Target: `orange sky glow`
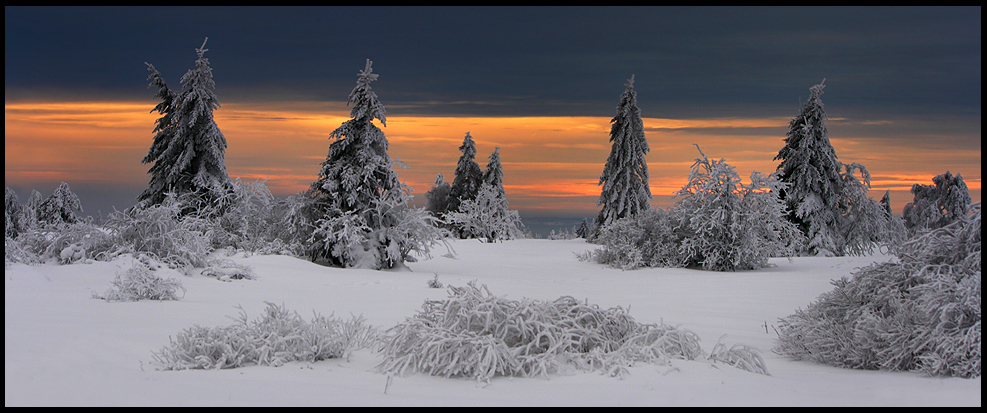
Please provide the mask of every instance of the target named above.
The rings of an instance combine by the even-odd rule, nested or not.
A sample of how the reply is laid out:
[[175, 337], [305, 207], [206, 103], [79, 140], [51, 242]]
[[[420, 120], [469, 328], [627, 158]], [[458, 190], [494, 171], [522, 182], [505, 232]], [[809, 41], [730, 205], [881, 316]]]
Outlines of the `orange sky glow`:
[[[593, 217], [598, 212], [599, 176], [609, 154], [609, 117], [450, 117], [392, 116], [383, 129], [390, 143], [389, 154], [409, 167], [395, 167], [401, 179], [413, 188], [419, 206], [438, 172], [451, 182], [464, 135], [469, 132], [477, 144], [477, 163], [484, 167], [491, 152], [498, 146], [505, 173], [505, 185], [511, 207], [533, 215], [564, 211], [573, 216]], [[159, 114], [150, 112], [153, 102], [6, 102], [5, 107], [5, 182], [26, 185], [46, 181], [84, 182], [144, 189], [149, 165], [139, 163], [151, 144], [153, 125]], [[347, 108], [335, 103], [281, 102], [273, 104], [225, 104], [214, 113], [216, 121], [228, 142], [226, 160], [229, 176], [245, 181], [264, 180], [275, 195], [284, 196], [304, 190], [315, 179], [328, 151], [328, 134], [350, 117]], [[746, 184], [752, 171], [773, 172], [779, 162], [772, 160], [782, 146], [790, 117], [760, 118], [666, 119], [645, 117], [644, 122], [651, 152], [647, 155], [654, 205], [663, 207], [672, 204], [671, 195], [685, 184], [691, 164], [699, 154], [694, 143], [710, 158], [724, 160], [735, 167]], [[896, 213], [912, 198], [908, 191], [914, 183], [930, 184], [933, 176], [947, 171], [962, 174], [976, 203], [981, 197], [980, 152], [958, 153], [932, 147], [914, 148], [895, 146], [886, 137], [863, 135], [864, 131], [888, 125], [890, 121], [853, 121], [834, 117], [827, 122], [832, 142], [842, 163], [862, 162], [872, 174], [871, 198], [879, 198], [890, 188]]]

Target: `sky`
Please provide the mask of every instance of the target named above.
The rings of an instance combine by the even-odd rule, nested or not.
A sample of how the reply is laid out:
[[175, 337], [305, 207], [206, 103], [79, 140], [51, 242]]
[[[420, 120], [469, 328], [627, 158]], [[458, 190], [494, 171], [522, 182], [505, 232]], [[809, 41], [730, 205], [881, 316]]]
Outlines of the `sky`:
[[499, 147], [508, 199], [527, 222], [574, 222], [598, 214], [599, 178], [609, 153], [609, 124], [627, 82], [632, 77], [650, 148], [647, 158], [654, 206], [668, 207], [673, 193], [684, 185], [698, 152], [734, 165], [745, 183], [752, 171], [773, 172], [790, 122], [809, 95], [809, 87], [824, 81], [828, 133], [841, 163], [861, 162], [871, 172], [871, 198], [879, 199], [889, 189], [896, 213], [912, 198], [909, 189], [947, 171], [962, 175], [976, 203], [981, 198], [981, 7], [148, 7], [5, 7], [5, 185], [15, 190], [23, 203], [34, 189], [47, 196], [64, 180], [81, 199], [85, 214], [97, 216], [132, 206], [150, 179], [141, 161], [151, 144], [157, 102], [146, 78], [150, 62], [176, 90], [204, 40], [221, 106], [213, 115], [228, 142], [226, 162], [230, 177], [247, 182], [263, 180], [278, 197], [298, 193], [314, 181], [328, 152], [329, 134], [350, 116], [345, 100], [369, 58], [379, 79], [371, 85], [388, 112], [385, 132], [391, 157], [407, 164], [396, 168], [400, 178], [412, 187], [420, 205], [439, 172], [451, 182], [463, 138], [468, 131], [477, 144], [479, 166]]

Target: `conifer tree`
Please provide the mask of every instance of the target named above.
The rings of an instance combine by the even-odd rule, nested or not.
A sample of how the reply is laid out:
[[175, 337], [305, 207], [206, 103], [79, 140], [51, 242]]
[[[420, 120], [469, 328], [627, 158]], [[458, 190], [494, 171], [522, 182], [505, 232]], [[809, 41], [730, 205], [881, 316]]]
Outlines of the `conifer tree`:
[[46, 225], [57, 225], [65, 223], [71, 224], [79, 221], [80, 219], [76, 212], [82, 212], [82, 205], [77, 195], [73, 193], [67, 183], [61, 182], [51, 195], [44, 200], [38, 207], [36, 212], [39, 222]]
[[449, 211], [457, 211], [461, 203], [468, 200], [474, 199], [479, 191], [483, 178], [483, 172], [475, 161], [476, 149], [475, 143], [469, 132], [467, 132], [459, 149], [462, 153], [457, 164], [454, 180], [451, 186], [450, 194]]
[[836, 244], [841, 237], [837, 230], [839, 226], [839, 212], [837, 208], [842, 192], [841, 164], [829, 139], [824, 106], [821, 99], [825, 86], [824, 81], [810, 88], [810, 97], [802, 107], [799, 115], [791, 120], [784, 146], [773, 160], [781, 160], [777, 170], [778, 179], [790, 185], [780, 193], [788, 211], [788, 219], [797, 225], [808, 238], [809, 254], [837, 253], [838, 248]]
[[24, 232], [28, 229], [28, 220], [26, 219], [24, 207], [18, 202], [16, 193], [9, 187], [5, 187], [5, 238], [15, 238], [20, 234]]
[[143, 158], [142, 163], [154, 163], [149, 172], [151, 178], [147, 189], [138, 197], [139, 205], [150, 206], [162, 203], [169, 192], [180, 196], [189, 195], [197, 205], [191, 205], [192, 210], [217, 207], [223, 198], [232, 191], [233, 185], [227, 173], [224, 159], [227, 142], [214, 120], [213, 113], [220, 105], [214, 91], [215, 85], [208, 59], [203, 56], [206, 51], [204, 41], [202, 47], [195, 49], [197, 56], [194, 69], [189, 70], [181, 79], [184, 88], [177, 93], [169, 89], [158, 71], [148, 63], [150, 85], [159, 88], [156, 96], [162, 100], [152, 111], [157, 111], [162, 115], [156, 122], [154, 139], [147, 155]]
[[499, 193], [506, 197], [506, 193], [503, 187], [503, 169], [500, 160], [499, 147], [495, 147], [495, 149], [488, 158], [489, 160], [482, 175], [481, 181], [485, 184], [489, 184]]
[[634, 79], [633, 74], [628, 82], [617, 107], [615, 116], [611, 121], [610, 141], [612, 145], [611, 151], [598, 184], [603, 186], [597, 206], [603, 206], [595, 222], [598, 229], [618, 219], [628, 217], [650, 209], [650, 200], [652, 196], [649, 186], [648, 168], [645, 156], [650, 150], [644, 132], [643, 123], [636, 99], [636, 93], [633, 87]]
[[[351, 108], [351, 118], [329, 134], [331, 142], [327, 159], [323, 162], [318, 178], [312, 185], [312, 190], [327, 197], [335, 209], [344, 213], [365, 210], [372, 202], [386, 198], [398, 199], [403, 188], [393, 167], [393, 163], [387, 152], [389, 144], [382, 130], [372, 122], [376, 119], [386, 128], [386, 110], [369, 84], [379, 77], [372, 69], [372, 61], [367, 59], [365, 69], [359, 72], [357, 84], [348, 96], [348, 104]], [[380, 225], [376, 221], [371, 225]]]
[[449, 208], [450, 193], [451, 187], [449, 183], [444, 181], [444, 176], [439, 172], [432, 187], [425, 195], [427, 203], [426, 204], [426, 208], [434, 217], [439, 217], [448, 212]]
[[329, 152], [317, 179], [312, 185], [309, 193], [315, 200], [319, 218], [312, 239], [315, 243], [309, 248], [313, 259], [324, 258], [334, 265], [377, 269], [392, 268], [412, 258], [408, 254], [412, 251], [427, 253], [429, 247], [437, 238], [438, 231], [425, 208], [415, 209], [409, 207], [409, 188], [400, 182], [387, 152], [388, 142], [383, 132], [372, 121], [377, 120], [386, 127], [385, 109], [369, 85], [379, 77], [372, 71], [372, 61], [367, 59], [365, 68], [359, 72], [357, 84], [349, 95], [348, 104], [351, 108], [351, 118], [331, 133]]
[[[787, 218], [797, 226], [807, 239], [803, 253], [811, 255], [839, 256], [861, 254], [870, 251], [875, 244], [891, 240], [890, 226], [891, 222], [878, 202], [866, 197], [866, 193], [870, 187], [870, 174], [864, 166], [858, 163], [845, 164], [839, 161], [828, 136], [825, 109], [821, 99], [825, 85], [825, 79], [810, 88], [810, 97], [802, 107], [799, 115], [792, 119], [785, 141], [785, 145], [774, 159], [781, 160], [776, 172], [779, 179], [788, 185], [781, 189], [781, 197], [788, 211]], [[858, 170], [862, 178], [855, 177]]]

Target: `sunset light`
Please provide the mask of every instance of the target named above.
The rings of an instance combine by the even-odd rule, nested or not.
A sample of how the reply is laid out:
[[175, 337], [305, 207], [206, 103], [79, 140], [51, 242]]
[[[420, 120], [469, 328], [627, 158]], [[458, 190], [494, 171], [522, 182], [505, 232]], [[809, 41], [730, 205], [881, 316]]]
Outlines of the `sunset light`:
[[[395, 167], [402, 180], [412, 187], [419, 204], [439, 173], [451, 182], [464, 134], [469, 131], [478, 145], [477, 163], [483, 168], [492, 149], [499, 146], [505, 170], [505, 184], [512, 206], [533, 215], [552, 211], [573, 216], [594, 216], [600, 189], [597, 184], [609, 150], [610, 117], [481, 117], [391, 116], [383, 129], [389, 141], [391, 157], [407, 165]], [[149, 166], [140, 163], [150, 144], [157, 113], [151, 111], [154, 101], [142, 102], [18, 102], [5, 104], [5, 177], [8, 183], [26, 187], [44, 182], [65, 181], [75, 185], [94, 184], [116, 185], [137, 190], [147, 184]], [[224, 104], [214, 115], [228, 142], [226, 160], [230, 176], [246, 182], [261, 180], [278, 196], [290, 195], [309, 188], [327, 154], [329, 133], [349, 118], [348, 110], [340, 103], [285, 102], [274, 104]], [[782, 146], [789, 118], [747, 118], [675, 119], [644, 117], [646, 133], [651, 150], [648, 156], [651, 189], [656, 206], [669, 206], [672, 194], [686, 183], [690, 167], [699, 154], [694, 143], [710, 158], [724, 160], [735, 167], [745, 183], [753, 171], [772, 173], [778, 164], [773, 158]], [[932, 148], [887, 151], [883, 139], [866, 136], [834, 137], [841, 132], [855, 133], [857, 126], [844, 119], [830, 119], [832, 141], [842, 162], [861, 162], [871, 172], [872, 196], [878, 198], [891, 189], [894, 209], [898, 211], [911, 200], [908, 191], [914, 183], [928, 184], [947, 161], [953, 173], [962, 173], [974, 197], [980, 199], [979, 153], [970, 153], [968, 157]], [[130, 205], [115, 205], [119, 210]]]

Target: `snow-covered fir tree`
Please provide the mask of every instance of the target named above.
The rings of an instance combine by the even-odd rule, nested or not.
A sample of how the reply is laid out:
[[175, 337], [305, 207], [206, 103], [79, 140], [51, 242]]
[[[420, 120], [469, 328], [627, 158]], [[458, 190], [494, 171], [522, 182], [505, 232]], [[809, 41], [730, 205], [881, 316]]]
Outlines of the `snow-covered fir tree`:
[[61, 182], [51, 195], [44, 200], [37, 208], [36, 212], [38, 221], [44, 225], [59, 225], [65, 223], [71, 224], [79, 222], [80, 218], [76, 212], [82, 212], [82, 205], [77, 195], [73, 193], [67, 183]]
[[587, 219], [584, 217], [582, 221], [575, 233], [577, 237], [584, 238], [589, 238], [591, 234], [591, 230], [590, 225]]
[[454, 228], [458, 230], [462, 237], [471, 238], [484, 238], [489, 242], [521, 238], [523, 225], [518, 211], [510, 210], [503, 184], [504, 174], [500, 159], [499, 146], [489, 155], [489, 161], [481, 177], [480, 188], [475, 198], [462, 201], [458, 209], [446, 215], [447, 222]]
[[392, 268], [412, 258], [408, 255], [411, 251], [425, 252], [437, 235], [434, 220], [424, 208], [414, 209], [409, 207], [409, 189], [400, 182], [388, 152], [388, 142], [382, 130], [373, 123], [376, 119], [386, 126], [385, 109], [369, 85], [379, 77], [372, 69], [372, 61], [367, 59], [365, 68], [359, 72], [357, 83], [347, 99], [351, 110], [351, 118], [331, 133], [329, 151], [317, 179], [311, 186], [310, 193], [320, 211], [311, 249], [313, 259], [321, 258], [339, 266], [375, 268]]
[[[364, 210], [375, 200], [399, 199], [403, 188], [387, 152], [389, 144], [382, 130], [372, 122], [376, 119], [386, 127], [385, 109], [369, 85], [379, 77], [372, 70], [372, 62], [368, 59], [364, 70], [360, 71], [357, 83], [348, 98], [348, 104], [351, 108], [351, 118], [329, 134], [331, 142], [327, 159], [323, 162], [318, 178], [312, 185], [312, 190], [327, 197], [333, 208], [345, 213]], [[372, 226], [380, 222], [370, 222]]]
[[197, 204], [188, 206], [194, 213], [206, 208], [214, 208], [232, 189], [232, 182], [227, 173], [224, 159], [227, 142], [214, 120], [213, 113], [221, 104], [214, 92], [215, 84], [208, 59], [203, 56], [206, 51], [204, 41], [202, 47], [195, 49], [197, 56], [194, 69], [189, 70], [181, 79], [183, 89], [177, 93], [170, 89], [153, 65], [148, 64], [150, 84], [158, 89], [156, 96], [162, 100], [152, 111], [157, 111], [162, 115], [156, 122], [152, 144], [142, 163], [154, 163], [148, 172], [151, 176], [148, 187], [138, 198], [140, 206], [149, 206], [161, 203], [169, 192], [188, 197], [189, 202]]
[[457, 211], [461, 203], [476, 197], [483, 179], [483, 172], [475, 160], [475, 157], [477, 152], [475, 143], [469, 132], [467, 132], [459, 149], [462, 154], [458, 161], [454, 179], [450, 189], [449, 211]]
[[439, 172], [431, 189], [425, 194], [426, 200], [426, 209], [436, 217], [440, 217], [441, 216], [449, 211], [449, 204], [451, 187], [449, 183], [444, 181], [444, 176]]
[[[776, 172], [780, 180], [789, 184], [780, 191], [788, 211], [788, 219], [797, 225], [808, 239], [804, 253], [811, 255], [836, 255], [857, 254], [868, 251], [885, 230], [879, 223], [887, 221], [876, 202], [866, 197], [866, 192], [870, 186], [869, 174], [864, 166], [857, 163], [844, 164], [839, 161], [828, 136], [825, 109], [821, 99], [825, 87], [824, 80], [810, 88], [810, 97], [802, 107], [799, 115], [791, 120], [784, 146], [774, 159], [781, 161]], [[855, 171], [862, 173], [862, 179], [855, 176]]]
[[499, 147], [495, 147], [495, 149], [488, 158], [489, 160], [483, 173], [481, 179], [483, 183], [490, 185], [499, 193], [506, 198], [506, 191], [504, 190], [503, 183], [504, 172], [500, 160]]
[[18, 201], [15, 191], [9, 187], [5, 187], [5, 238], [15, 238], [28, 229], [28, 222], [24, 208]]
[[650, 150], [644, 132], [643, 123], [636, 99], [636, 93], [633, 87], [634, 79], [633, 74], [628, 82], [617, 107], [616, 114], [611, 121], [610, 141], [612, 145], [611, 151], [598, 184], [603, 186], [597, 205], [603, 207], [595, 221], [597, 229], [616, 220], [650, 210], [650, 200], [652, 196], [650, 191], [648, 169], [645, 156]]

